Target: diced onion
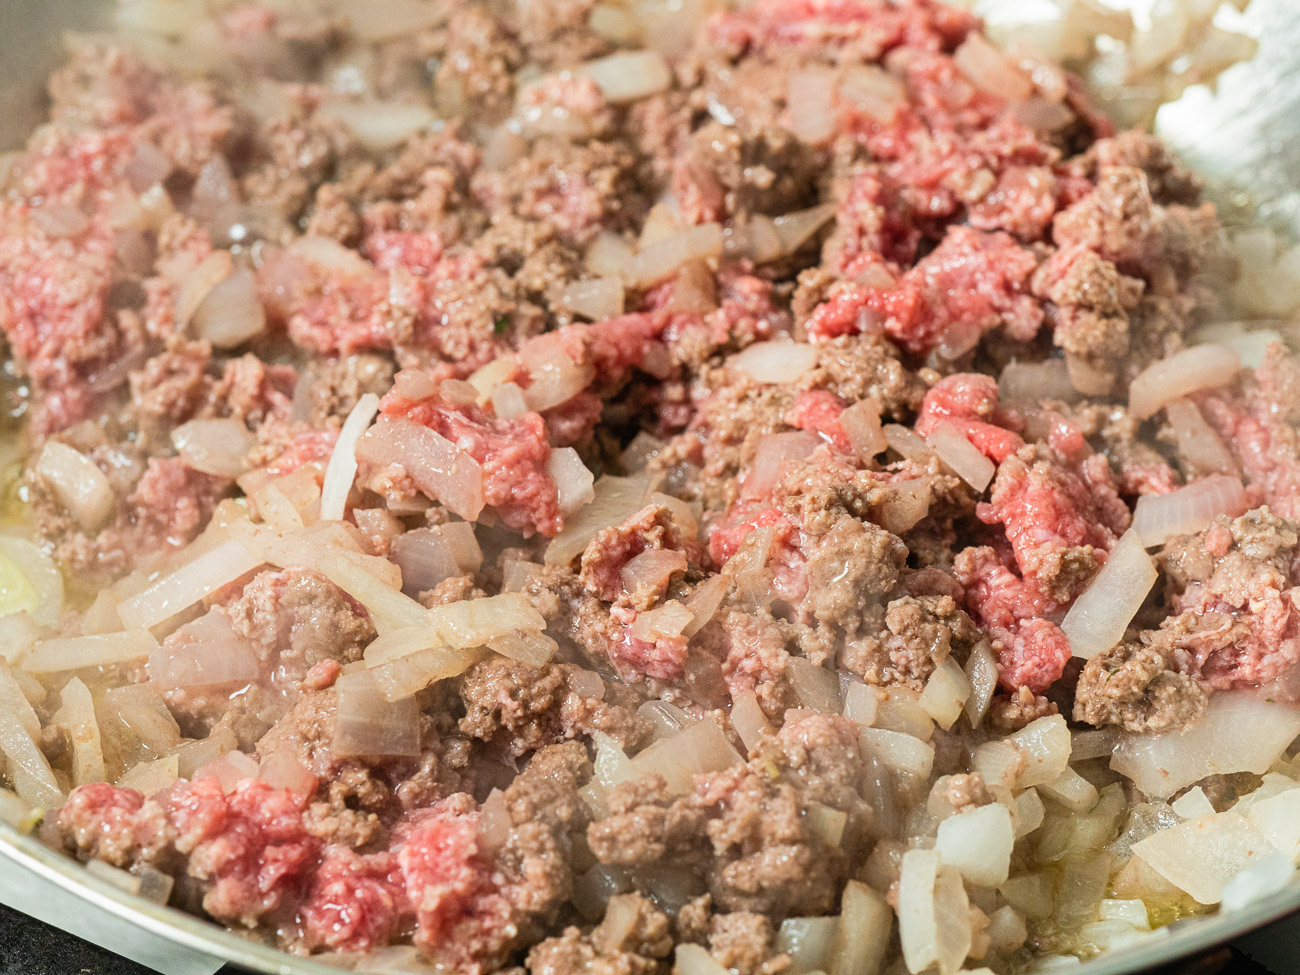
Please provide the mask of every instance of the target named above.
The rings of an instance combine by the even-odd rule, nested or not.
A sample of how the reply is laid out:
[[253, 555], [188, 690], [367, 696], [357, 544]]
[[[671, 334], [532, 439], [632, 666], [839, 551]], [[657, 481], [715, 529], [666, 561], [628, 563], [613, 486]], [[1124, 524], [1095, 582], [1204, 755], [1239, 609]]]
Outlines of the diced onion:
[[776, 486], [786, 463], [806, 460], [823, 442], [813, 433], [799, 430], [770, 434], [762, 438], [758, 443], [753, 461], [744, 476], [740, 495], [744, 498], [756, 498], [765, 496]]
[[1202, 904], [1215, 904], [1220, 901], [1225, 887], [1239, 873], [1272, 852], [1271, 844], [1250, 821], [1234, 810], [1184, 822], [1153, 834], [1133, 844], [1133, 852], [1167, 880]]
[[16, 716], [7, 712], [0, 712], [0, 752], [8, 761], [9, 775], [14, 788], [20, 797], [37, 808], [49, 810], [62, 805], [64, 796], [42, 752]]
[[1005, 740], [1016, 748], [1024, 760], [1024, 765], [1018, 774], [1017, 784], [1021, 789], [1051, 782], [1058, 778], [1070, 762], [1071, 736], [1064, 718], [1059, 715], [1050, 715], [1037, 719]]
[[331, 238], [312, 235], [296, 237], [286, 250], [293, 255], [317, 265], [325, 270], [351, 276], [365, 274], [371, 270], [371, 265], [364, 260], [357, 251], [344, 246]]
[[716, 961], [704, 946], [691, 943], [679, 943], [675, 948], [673, 969], [674, 975], [729, 975], [729, 970]]
[[780, 243], [782, 254], [793, 254], [808, 241], [835, 216], [836, 208], [834, 204], [823, 204], [811, 208], [782, 215], [775, 218], [773, 224]]
[[186, 328], [204, 300], [214, 287], [233, 273], [233, 264], [229, 251], [217, 250], [206, 257], [182, 278], [176, 290], [174, 302], [175, 317], [178, 325]]
[[1224, 385], [1232, 381], [1241, 366], [1240, 358], [1234, 350], [1222, 345], [1209, 343], [1185, 349], [1149, 366], [1133, 380], [1130, 387], [1129, 410], [1137, 419], [1145, 419], [1153, 415], [1166, 404], [1200, 390]]
[[971, 948], [971, 932], [966, 895], [959, 874], [954, 870], [943, 868], [938, 850], [912, 849], [903, 854], [898, 887], [898, 912], [900, 939], [903, 953], [909, 972], [921, 972], [933, 966], [937, 967], [939, 975], [956, 975]]
[[1165, 413], [1175, 437], [1179, 457], [1184, 470], [1190, 475], [1209, 474], [1213, 473], [1232, 474], [1236, 472], [1236, 463], [1231, 453], [1215, 430], [1207, 423], [1196, 404], [1189, 400], [1179, 399], [1166, 404]]
[[614, 276], [570, 282], [561, 292], [559, 303], [569, 310], [591, 321], [599, 321], [616, 317], [624, 313], [624, 287], [621, 279]]
[[711, 621], [714, 617], [730, 589], [731, 580], [723, 574], [717, 574], [704, 581], [687, 597], [685, 605], [693, 613], [693, 619], [683, 630], [684, 635], [691, 637]]
[[512, 382], [506, 382], [492, 389], [489, 396], [493, 410], [497, 417], [504, 420], [511, 420], [528, 412], [528, 405], [522, 389], [516, 384]]
[[355, 672], [340, 675], [335, 685], [337, 705], [332, 751], [338, 757], [363, 756], [386, 757], [414, 757], [420, 755], [420, 711], [415, 699], [410, 696], [394, 699], [382, 693], [371, 672]]
[[204, 778], [215, 779], [226, 794], [233, 793], [241, 782], [255, 779], [259, 771], [258, 762], [250, 756], [238, 750], [231, 750], [214, 762], [195, 771], [193, 778], [198, 779]]
[[824, 971], [829, 955], [838, 920], [833, 917], [797, 917], [784, 919], [779, 927], [774, 946], [776, 951], [787, 956], [791, 962], [788, 969], [793, 975], [807, 975], [815, 971]]
[[566, 402], [585, 389], [595, 376], [595, 370], [589, 363], [574, 362], [567, 348], [556, 334], [548, 333], [528, 340], [520, 349], [519, 356], [529, 372], [530, 382], [522, 391], [529, 410], [541, 412]]
[[482, 562], [482, 553], [475, 538], [472, 526], [465, 522], [455, 522], [424, 529], [416, 529], [400, 534], [394, 539], [391, 550], [391, 558], [401, 569], [403, 592], [413, 597], [420, 593], [434, 588], [447, 579], [477, 572]]
[[860, 733], [863, 749], [887, 768], [908, 773], [922, 779], [928, 778], [934, 762], [934, 746], [905, 733], [877, 728], [863, 728]]
[[339, 121], [366, 148], [376, 152], [381, 152], [395, 147], [411, 136], [430, 129], [436, 121], [434, 113], [424, 105], [377, 101], [357, 102], [332, 101], [322, 106], [317, 115]]
[[619, 277], [623, 275], [627, 267], [635, 255], [635, 248], [621, 237], [611, 231], [602, 231], [589, 246], [585, 256], [585, 262], [588, 270], [599, 277]]
[[1169, 493], [1158, 495], [1145, 495], [1139, 498], [1134, 513], [1132, 527], [1147, 548], [1164, 544], [1171, 537], [1198, 532], [1220, 515], [1236, 517], [1244, 513], [1248, 506], [1245, 490], [1238, 478], [1224, 475], [1212, 475]]
[[32, 674], [44, 674], [113, 665], [142, 659], [158, 648], [157, 640], [146, 629], [134, 629], [123, 632], [95, 635], [58, 638], [37, 642], [28, 652], [22, 662], [23, 669]]
[[820, 145], [827, 142], [835, 135], [837, 124], [835, 100], [835, 76], [831, 69], [820, 67], [808, 67], [791, 73], [788, 78], [787, 95], [787, 109], [788, 127], [800, 139], [813, 145]]
[[922, 464], [927, 463], [936, 456], [933, 450], [923, 438], [910, 429], [899, 424], [886, 424], [881, 428], [889, 448], [904, 458]]
[[733, 259], [748, 259], [757, 264], [764, 264], [776, 260], [785, 254], [782, 236], [777, 233], [776, 225], [772, 218], [762, 214], [749, 214], [743, 222], [735, 222], [724, 229], [724, 254]]
[[566, 519], [563, 530], [549, 543], [544, 560], [549, 564], [564, 564], [581, 554], [593, 537], [603, 529], [620, 524], [645, 506], [648, 494], [654, 483], [654, 478], [646, 473], [624, 478], [605, 475], [594, 483], [594, 500]]
[[284, 789], [301, 797], [309, 797], [315, 792], [317, 784], [316, 776], [303, 766], [288, 747], [279, 747], [259, 762], [258, 779], [275, 788]]
[[323, 520], [342, 520], [357, 471], [356, 444], [370, 425], [379, 407], [379, 397], [373, 393], [366, 393], [359, 398], [342, 426], [327, 466], [321, 491], [319, 517]]
[[467, 521], [474, 521], [483, 509], [483, 473], [478, 462], [456, 444], [429, 428], [404, 419], [383, 418], [361, 436], [356, 445], [356, 457], [376, 467], [395, 465], [405, 469], [418, 488]]
[[156, 759], [138, 762], [117, 779], [117, 787], [124, 789], [132, 789], [147, 796], [152, 795], [175, 783], [179, 777], [178, 760], [175, 754]]
[[884, 451], [888, 445], [882, 430], [879, 402], [874, 398], [867, 398], [851, 405], [840, 415], [839, 422], [854, 451], [862, 462], [869, 462], [877, 455]]
[[[33, 542], [23, 538], [0, 536], [0, 614], [13, 614], [25, 612], [30, 616], [29, 622], [44, 626], [56, 625], [63, 608], [64, 586], [62, 574], [52, 558]], [[30, 631], [31, 627], [15, 621], [3, 635], [15, 641], [5, 647], [0, 656], [9, 659], [11, 654], [20, 649], [24, 631]], [[6, 615], [6, 620], [15, 618]]]
[[261, 565], [263, 561], [260, 555], [251, 552], [236, 539], [223, 543], [118, 605], [118, 614], [124, 626], [146, 628], [162, 623]]
[[1102, 757], [1110, 757], [1119, 741], [1119, 730], [1113, 726], [1077, 732], [1072, 737], [1071, 761], [1075, 762]]
[[1016, 104], [1028, 100], [1034, 89], [1033, 79], [1013, 63], [1004, 53], [993, 46], [978, 31], [972, 31], [953, 54], [953, 61], [957, 68], [977, 87], [986, 93]]
[[1009, 405], [1037, 406], [1046, 401], [1060, 401], [1069, 403], [1078, 399], [1077, 391], [1071, 383], [1067, 366], [1064, 359], [1050, 359], [1037, 363], [1025, 363], [1013, 361], [1004, 367], [999, 377], [999, 401]]
[[668, 89], [672, 83], [672, 71], [661, 53], [651, 50], [622, 51], [584, 64], [575, 69], [575, 73], [592, 79], [600, 88], [606, 99], [612, 104], [619, 105], [633, 102]]
[[681, 636], [685, 628], [693, 619], [693, 613], [681, 603], [675, 600], [669, 600], [660, 607], [638, 614], [630, 629], [633, 636], [644, 641], [652, 643], [662, 639], [674, 639]]
[[517, 593], [503, 593], [493, 596], [459, 601], [433, 607], [426, 612], [428, 618], [446, 644], [452, 647], [465, 647], [482, 646], [488, 641], [515, 631], [542, 631], [546, 625], [545, 619], [529, 602], [527, 598]]
[[73, 677], [63, 688], [60, 694], [61, 705], [53, 720], [67, 729], [72, 751], [71, 771], [74, 786], [103, 781], [106, 777], [104, 758], [101, 737], [91, 692], [80, 679]]
[[971, 727], [979, 727], [990, 705], [998, 681], [998, 672], [996, 659], [987, 641], [982, 641], [971, 650], [964, 671], [971, 687], [971, 693], [965, 703], [965, 708]]
[[685, 554], [674, 550], [650, 548], [635, 556], [622, 566], [619, 571], [621, 581], [628, 592], [636, 594], [643, 591], [651, 593], [662, 592], [673, 574], [685, 571], [687, 564]]
[[172, 443], [187, 466], [195, 470], [221, 477], [236, 478], [247, 470], [247, 455], [256, 444], [256, 438], [241, 421], [232, 418], [191, 420], [174, 429], [171, 435]]
[[98, 529], [112, 516], [116, 505], [116, 499], [108, 479], [95, 463], [74, 448], [55, 440], [48, 440], [35, 464], [35, 473], [49, 485], [62, 505], [72, 514], [82, 528], [91, 531]]
[[388, 701], [395, 701], [409, 697], [438, 681], [457, 676], [483, 658], [486, 651], [479, 647], [457, 649], [444, 647], [430, 647], [406, 655], [373, 668], [371, 672], [381, 692]]
[[679, 707], [667, 701], [661, 700], [650, 700], [637, 707], [637, 717], [652, 727], [654, 740], [658, 740], [675, 735], [692, 722], [690, 717]]
[[945, 731], [950, 729], [962, 712], [963, 706], [972, 694], [972, 686], [961, 667], [949, 656], [935, 669], [919, 699], [920, 706]]
[[[1170, 803], [1170, 807], [1181, 817], [1185, 819], [1191, 819], [1212, 815], [1216, 812], [1213, 805], [1200, 786], [1196, 786], [1189, 790], [1177, 799]], [[1253, 809], [1255, 804], [1251, 804]]]
[[261, 669], [256, 653], [248, 641], [234, 632], [225, 613], [218, 610], [213, 610], [193, 622], [182, 627], [169, 637], [161, 647], [155, 646], [149, 654], [149, 678], [160, 688], [195, 688], [244, 685], [257, 680]]
[[887, 124], [893, 121], [899, 109], [906, 102], [906, 91], [902, 82], [878, 66], [867, 64], [853, 64], [844, 70], [839, 87], [840, 95], [863, 113], [876, 121]]
[[[1251, 823], [1264, 834], [1272, 845], [1293, 861], [1300, 856], [1300, 788], [1291, 788], [1276, 795], [1252, 802], [1246, 814]], [[1199, 810], [1196, 815], [1207, 815], [1213, 812], [1212, 805], [1208, 811]], [[1194, 789], [1182, 798], [1198, 791]], [[1175, 808], [1180, 815], [1185, 814]]]
[[901, 536], [928, 516], [931, 498], [929, 483], [924, 477], [893, 482], [888, 485], [888, 492], [878, 508], [875, 519], [884, 529]]
[[804, 343], [765, 341], [752, 344], [729, 359], [727, 365], [744, 373], [756, 382], [768, 384], [793, 384], [817, 364], [818, 352], [814, 346]]
[[857, 722], [863, 727], [869, 727], [875, 724], [878, 714], [881, 694], [876, 688], [856, 681], [848, 682], [844, 694], [845, 702], [844, 713], [847, 717]]
[[675, 734], [657, 741], [646, 748], [632, 760], [638, 775], [658, 774], [663, 777], [670, 791], [677, 794], [688, 792], [692, 788], [695, 775], [725, 769], [742, 761], [713, 716], [708, 716]]
[[348, 21], [348, 31], [350, 36], [364, 43], [376, 43], [411, 36], [420, 31], [437, 26], [444, 19], [444, 11], [438, 4], [427, 0], [384, 0], [384, 4], [376, 5], [368, 0], [346, 0], [340, 6]]
[[978, 886], [995, 887], [1005, 882], [1009, 875], [1010, 861], [1015, 839], [1011, 813], [1007, 807], [999, 803], [991, 803], [948, 817], [939, 823], [934, 848], [940, 853], [943, 864], [956, 870], [968, 881]]
[[631, 287], [644, 288], [670, 277], [687, 262], [720, 257], [723, 249], [722, 227], [716, 223], [706, 223], [687, 228], [646, 246], [628, 262], [623, 272], [624, 281]]
[[191, 323], [197, 336], [208, 341], [217, 349], [233, 349], [266, 331], [266, 315], [259, 295], [257, 282], [252, 272], [246, 269], [238, 269], [211, 287], [196, 308], [191, 319]]
[[557, 492], [557, 503], [562, 513], [566, 516], [591, 503], [595, 498], [594, 475], [586, 468], [576, 450], [570, 447], [552, 448], [547, 463], [547, 471], [555, 483]]
[[511, 659], [539, 669], [547, 665], [558, 651], [558, 645], [555, 640], [543, 633], [534, 631], [516, 631], [490, 639], [487, 644], [491, 650]]
[[1121, 741], [1111, 758], [1111, 768], [1132, 780], [1145, 794], [1162, 799], [1208, 776], [1241, 772], [1264, 773], [1300, 734], [1300, 713], [1290, 704], [1270, 703], [1253, 690], [1221, 691], [1212, 695], [1203, 718], [1184, 731], [1157, 736], [1130, 736]]
[[926, 438], [927, 443], [933, 448], [944, 464], [960, 477], [978, 493], [982, 493], [992, 480], [996, 469], [992, 461], [985, 457], [953, 423], [943, 421]]
[[826, 714], [840, 714], [841, 706], [838, 680], [835, 674], [803, 657], [790, 656], [786, 664], [786, 670], [794, 695], [802, 707]]
[[181, 778], [192, 778], [199, 769], [218, 761], [231, 751], [237, 750], [239, 744], [234, 734], [229, 728], [217, 727], [206, 739], [185, 741], [178, 745], [173, 753], [178, 757], [178, 772]]
[[1089, 782], [1071, 768], [1067, 767], [1055, 780], [1038, 786], [1039, 791], [1077, 813], [1085, 813], [1096, 805], [1098, 796], [1097, 789]]
[[1136, 531], [1128, 531], [1113, 547], [1106, 563], [1086, 589], [1076, 600], [1062, 621], [1061, 628], [1069, 640], [1073, 656], [1088, 659], [1117, 645], [1156, 581], [1158, 572]]
[[732, 725], [747, 750], [752, 753], [765, 734], [770, 733], [771, 728], [754, 693], [750, 691], [735, 695], [730, 717]]
[[881, 895], [859, 880], [848, 880], [841, 894], [841, 912], [830, 954], [827, 975], [877, 975], [881, 968], [889, 943], [894, 914]]

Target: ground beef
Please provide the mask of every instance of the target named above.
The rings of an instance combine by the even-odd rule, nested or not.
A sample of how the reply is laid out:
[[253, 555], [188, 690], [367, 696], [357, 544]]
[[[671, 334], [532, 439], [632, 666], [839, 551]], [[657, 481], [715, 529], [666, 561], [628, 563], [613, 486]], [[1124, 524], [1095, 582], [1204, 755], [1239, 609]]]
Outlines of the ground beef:
[[531, 949], [527, 959], [528, 971], [533, 975], [568, 975], [581, 970], [606, 975], [651, 975], [659, 970], [663, 959], [669, 954], [672, 944], [669, 920], [650, 900], [636, 893], [616, 895], [609, 900], [604, 920], [586, 935], [571, 926], [560, 936], [546, 939]]
[[1160, 649], [1149, 645], [1126, 643], [1090, 658], [1080, 675], [1075, 695], [1074, 719], [1096, 725], [1116, 724], [1137, 734], [1158, 734], [1185, 729], [1203, 714], [1208, 698], [1206, 687], [1194, 676], [1180, 673]]

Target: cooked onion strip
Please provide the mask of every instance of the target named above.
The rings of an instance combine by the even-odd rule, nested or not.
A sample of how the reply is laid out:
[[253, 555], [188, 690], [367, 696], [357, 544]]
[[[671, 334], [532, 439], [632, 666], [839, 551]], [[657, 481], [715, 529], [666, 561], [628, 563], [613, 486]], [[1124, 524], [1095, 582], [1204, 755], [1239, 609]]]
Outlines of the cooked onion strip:
[[147, 629], [133, 629], [122, 632], [87, 636], [58, 638], [37, 642], [22, 659], [22, 666], [25, 671], [35, 674], [57, 673], [124, 663], [142, 659], [158, 648], [158, 642]]
[[816, 347], [805, 343], [765, 341], [751, 344], [728, 360], [728, 367], [743, 372], [756, 382], [766, 384], [793, 384], [817, 364], [818, 354]]
[[936, 453], [942, 462], [978, 493], [982, 493], [992, 480], [996, 470], [993, 462], [983, 455], [955, 425], [948, 421], [938, 425], [926, 438], [927, 443]]
[[1074, 656], [1088, 658], [1116, 646], [1154, 585], [1158, 572], [1136, 531], [1128, 531], [1112, 548], [1106, 563], [1084, 592], [1076, 599], [1060, 625], [1069, 640]]
[[1166, 404], [1203, 389], [1221, 386], [1231, 382], [1241, 366], [1240, 358], [1234, 350], [1222, 345], [1209, 343], [1185, 349], [1149, 366], [1133, 380], [1130, 387], [1129, 411], [1140, 420], [1150, 417]]
[[223, 543], [118, 605], [118, 613], [123, 625], [129, 628], [148, 628], [164, 622], [261, 565], [264, 561], [261, 556], [249, 551], [239, 540], [231, 540]]
[[377, 467], [393, 465], [405, 470], [419, 489], [468, 522], [475, 520], [483, 509], [483, 473], [478, 462], [458, 446], [431, 429], [404, 419], [383, 418], [361, 436], [355, 447], [356, 458]]
[[344, 422], [327, 466], [320, 496], [320, 520], [342, 520], [358, 467], [355, 450], [357, 442], [369, 426], [379, 408], [379, 397], [372, 393], [367, 393], [360, 397]]
[[1238, 478], [1221, 475], [1212, 475], [1167, 494], [1157, 495], [1145, 495], [1139, 498], [1134, 513], [1132, 527], [1147, 548], [1163, 544], [1174, 536], [1199, 532], [1219, 515], [1237, 517], [1246, 511], [1248, 504], [1244, 488]]
[[111, 516], [116, 506], [115, 496], [107, 478], [97, 465], [83, 454], [64, 443], [54, 440], [48, 440], [34, 466], [35, 473], [48, 484], [61, 504], [71, 513], [81, 527], [88, 531], [98, 530]]

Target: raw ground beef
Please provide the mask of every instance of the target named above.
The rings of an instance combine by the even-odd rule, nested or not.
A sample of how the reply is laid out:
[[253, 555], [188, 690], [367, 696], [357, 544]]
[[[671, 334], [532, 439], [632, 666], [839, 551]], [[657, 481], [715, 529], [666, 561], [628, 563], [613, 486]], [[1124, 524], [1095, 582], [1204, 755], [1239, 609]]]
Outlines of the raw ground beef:
[[[1024, 903], [1028, 885], [1078, 880], [1068, 790], [1120, 790], [1102, 762], [1043, 786], [1046, 804], [981, 763], [1003, 736], [1035, 725], [1143, 736], [1187, 729], [1228, 692], [1293, 678], [1300, 655], [1300, 363], [1276, 343], [1257, 369], [1231, 370], [1146, 417], [1129, 384], [1219, 318], [1232, 264], [1197, 180], [1150, 134], [1114, 131], [1063, 68], [988, 47], [974, 14], [933, 0], [767, 0], [733, 5], [470, 0], [455, 4], [365, 4], [191, 4], [197, 23], [76, 40], [50, 85], [52, 121], [0, 165], [0, 325], [13, 365], [2, 386], [24, 460], [16, 466], [0, 557], [6, 648], [0, 686], [37, 751], [7, 782], [21, 791], [49, 764], [47, 839], [79, 858], [173, 878], [172, 901], [291, 952], [334, 960], [387, 949], [396, 967], [458, 975], [665, 975], [689, 945], [736, 975], [841, 970], [790, 932], [845, 947], [838, 914], [865, 896], [892, 926], [904, 856], [935, 848], [946, 818], [1015, 803], [1014, 885], [970, 885], [949, 923], [970, 928], [969, 970], [1017, 971], [1085, 936]], [[1075, 662], [1068, 614], [1141, 520], [1134, 508], [1238, 478], [1241, 497], [1151, 548], [1156, 582], [1109, 648]], [[894, 927], [880, 932], [882, 972], [905, 969]], [[87, 764], [86, 693], [105, 765]]]

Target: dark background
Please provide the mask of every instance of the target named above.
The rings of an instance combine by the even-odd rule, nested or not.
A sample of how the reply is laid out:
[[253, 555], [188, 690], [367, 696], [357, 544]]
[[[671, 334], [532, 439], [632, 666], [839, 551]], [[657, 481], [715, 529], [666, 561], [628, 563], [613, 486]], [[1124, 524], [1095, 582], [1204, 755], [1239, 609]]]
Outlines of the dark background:
[[[77, 938], [0, 905], [0, 975], [154, 975], [150, 970]], [[1236, 950], [1229, 947], [1199, 960], [1182, 962], [1149, 975], [1273, 975]], [[217, 975], [239, 975], [236, 969], [227, 966]], [[1296, 975], [1296, 973], [1276, 973], [1276, 975]]]

